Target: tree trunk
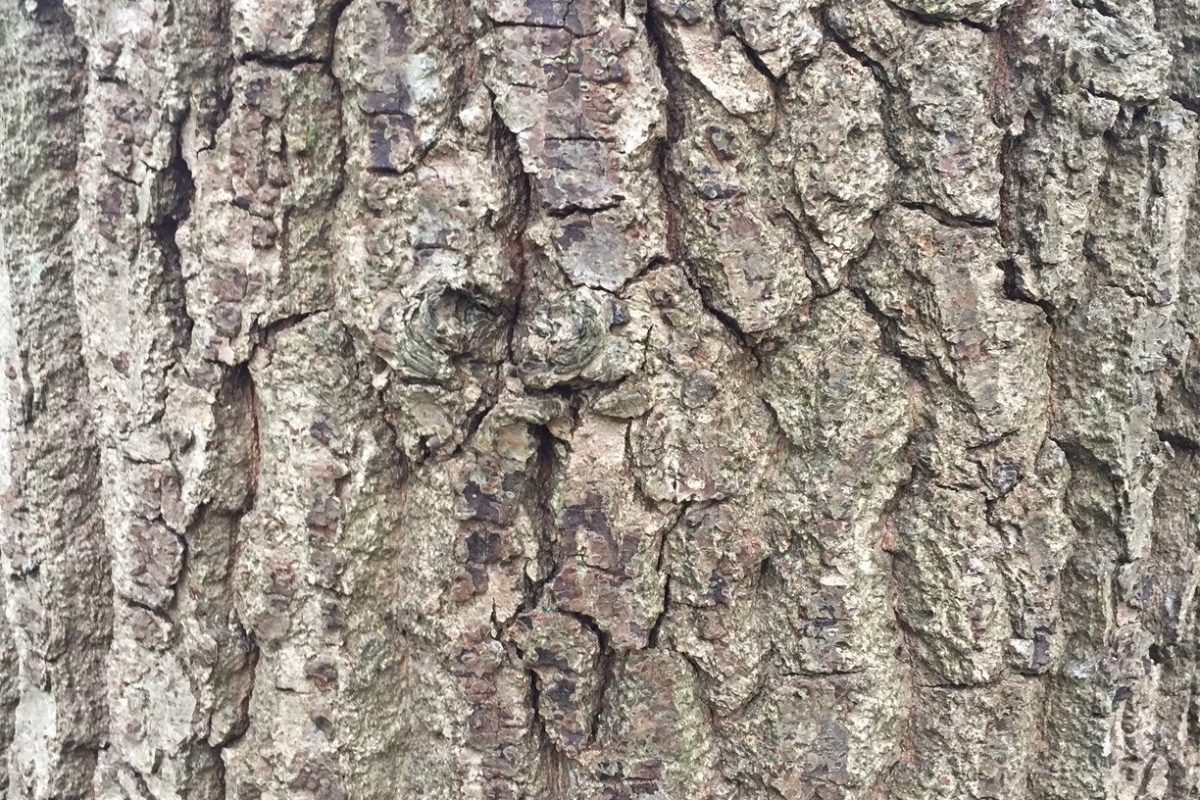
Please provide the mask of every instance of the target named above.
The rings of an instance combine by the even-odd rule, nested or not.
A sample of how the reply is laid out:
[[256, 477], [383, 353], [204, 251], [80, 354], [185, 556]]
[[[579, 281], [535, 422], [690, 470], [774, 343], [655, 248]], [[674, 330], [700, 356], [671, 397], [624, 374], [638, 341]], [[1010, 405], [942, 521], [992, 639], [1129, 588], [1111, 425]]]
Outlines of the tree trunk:
[[1200, 401], [1200, 185], [1200, 0], [128, 0], [125, 0], [0, 0], [0, 553], [1, 797], [161, 800], [576, 800], [1071, 800], [1200, 797]]

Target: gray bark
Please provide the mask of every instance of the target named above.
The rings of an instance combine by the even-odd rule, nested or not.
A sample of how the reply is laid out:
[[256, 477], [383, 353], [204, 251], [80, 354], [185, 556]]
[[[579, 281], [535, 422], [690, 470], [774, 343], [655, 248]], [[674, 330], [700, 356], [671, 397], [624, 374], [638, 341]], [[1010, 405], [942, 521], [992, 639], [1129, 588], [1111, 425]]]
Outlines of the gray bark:
[[1200, 574], [1200, 244], [1200, 5], [1192, 0], [139, 0], [0, 0], [0, 601], [0, 797], [158, 800], [648, 798], [675, 800], [1183, 800], [1200, 797], [1200, 683], [1196, 590]]

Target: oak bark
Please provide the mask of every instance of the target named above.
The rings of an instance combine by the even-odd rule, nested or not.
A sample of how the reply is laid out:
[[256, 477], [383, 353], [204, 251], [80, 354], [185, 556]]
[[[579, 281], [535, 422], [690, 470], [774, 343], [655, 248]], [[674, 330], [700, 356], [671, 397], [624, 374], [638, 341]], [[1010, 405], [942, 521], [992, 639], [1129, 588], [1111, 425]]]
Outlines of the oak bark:
[[1196, 592], [1200, 568], [1200, 250], [1200, 3], [1184, 0], [0, 0], [0, 694], [0, 797], [277, 800], [660, 798], [671, 800], [1183, 800], [1200, 797], [1200, 678]]

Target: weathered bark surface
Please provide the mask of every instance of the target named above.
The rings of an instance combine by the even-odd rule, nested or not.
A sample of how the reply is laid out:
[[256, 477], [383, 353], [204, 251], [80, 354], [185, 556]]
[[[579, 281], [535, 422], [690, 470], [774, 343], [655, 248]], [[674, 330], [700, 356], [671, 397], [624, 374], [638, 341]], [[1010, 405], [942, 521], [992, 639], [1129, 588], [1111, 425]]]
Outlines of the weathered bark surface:
[[532, 798], [1068, 800], [1200, 797], [1200, 622], [1200, 354], [1190, 352], [1200, 322], [1200, 5], [1194, 0], [436, 0], [0, 0], [0, 555], [1, 797], [277, 800]]

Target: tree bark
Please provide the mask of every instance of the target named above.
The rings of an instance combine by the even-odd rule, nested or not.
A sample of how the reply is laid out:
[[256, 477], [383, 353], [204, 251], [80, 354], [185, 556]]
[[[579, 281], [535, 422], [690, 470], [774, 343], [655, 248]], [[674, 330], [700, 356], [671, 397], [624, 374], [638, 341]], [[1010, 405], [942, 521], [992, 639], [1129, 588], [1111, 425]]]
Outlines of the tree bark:
[[1183, 800], [1200, 797], [1200, 678], [1196, 592], [1200, 569], [1200, 333], [1200, 3], [1192, 0], [189, 0], [0, 0], [0, 567], [1, 797], [276, 800], [663, 798], [667, 800]]

